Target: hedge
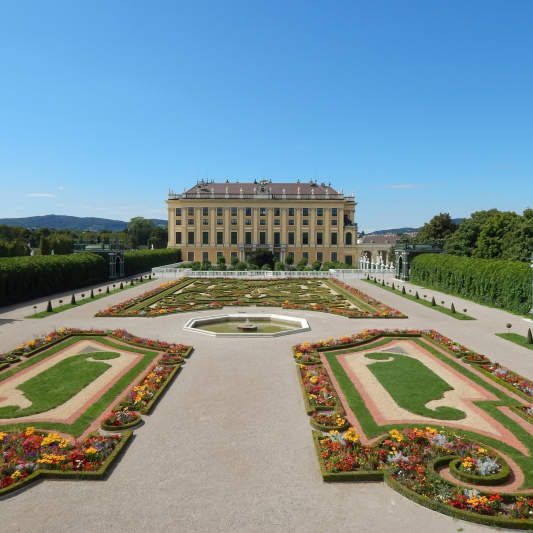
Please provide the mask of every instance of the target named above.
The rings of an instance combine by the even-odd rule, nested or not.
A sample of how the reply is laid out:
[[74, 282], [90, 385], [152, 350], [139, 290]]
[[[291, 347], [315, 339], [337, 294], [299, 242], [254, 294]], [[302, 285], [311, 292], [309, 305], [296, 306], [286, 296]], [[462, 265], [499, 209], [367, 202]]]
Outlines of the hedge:
[[146, 272], [150, 270], [154, 267], [181, 262], [181, 249], [159, 249], [157, 250], [148, 250], [126, 251], [124, 254], [124, 258], [125, 276], [129, 276], [140, 273]]
[[105, 260], [96, 254], [88, 253], [81, 253], [62, 256], [41, 256], [6, 258], [0, 260], [0, 306], [3, 306], [86, 286], [102, 282], [108, 278], [108, 267]]
[[435, 254], [426, 254], [415, 257], [411, 264], [411, 281], [429, 288], [487, 305], [492, 306], [523, 315], [527, 315], [532, 306], [532, 277], [530, 265], [524, 262], [489, 259], [481, 259]]

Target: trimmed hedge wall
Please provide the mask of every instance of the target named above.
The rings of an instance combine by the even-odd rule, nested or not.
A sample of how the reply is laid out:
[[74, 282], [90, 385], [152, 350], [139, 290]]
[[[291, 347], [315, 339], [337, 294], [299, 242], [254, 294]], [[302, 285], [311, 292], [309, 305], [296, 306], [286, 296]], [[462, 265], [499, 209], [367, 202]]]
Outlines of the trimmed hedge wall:
[[481, 259], [435, 254], [424, 254], [414, 258], [411, 264], [411, 281], [429, 288], [487, 305], [492, 306], [523, 315], [527, 315], [532, 306], [532, 277], [530, 265], [524, 262], [489, 259]]
[[0, 307], [72, 289], [76, 289], [105, 281], [108, 277], [108, 267], [105, 260], [96, 254], [88, 253], [83, 253], [63, 256], [42, 256], [6, 258], [0, 260]]
[[124, 259], [125, 275], [128, 276], [149, 271], [154, 267], [181, 262], [181, 249], [159, 249], [157, 250], [149, 250], [127, 251], [124, 254]]

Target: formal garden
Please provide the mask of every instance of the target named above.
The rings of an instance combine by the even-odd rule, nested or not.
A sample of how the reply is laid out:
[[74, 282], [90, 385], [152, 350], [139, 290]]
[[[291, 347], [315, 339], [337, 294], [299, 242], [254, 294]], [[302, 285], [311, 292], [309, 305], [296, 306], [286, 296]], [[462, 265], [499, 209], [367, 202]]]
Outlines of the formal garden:
[[306, 408], [313, 429], [313, 436], [323, 480], [330, 482], [353, 481], [383, 481], [404, 496], [422, 505], [454, 517], [493, 526], [533, 530], [533, 409], [531, 402], [533, 382], [432, 330], [389, 329], [385, 330], [367, 330], [349, 336], [299, 344], [292, 348]]
[[179, 280], [165, 283], [158, 287], [138, 296], [107, 308], [95, 316], [114, 317], [137, 316], [154, 317], [175, 313], [208, 309], [219, 309], [226, 306], [280, 307], [284, 309], [320, 311], [350, 318], [407, 318], [403, 313], [386, 305], [358, 290], [334, 278], [321, 280], [307, 279], [292, 279], [242, 280], [215, 278], [207, 280], [183, 277]]
[[190, 355], [193, 347], [136, 337], [124, 330], [86, 330], [63, 328], [38, 338], [31, 339], [0, 356], [0, 495], [16, 490], [40, 478], [77, 479], [102, 479], [120, 452], [124, 449], [132, 434], [131, 429], [142, 424], [142, 415], [150, 412], [178, 372], [185, 358]]

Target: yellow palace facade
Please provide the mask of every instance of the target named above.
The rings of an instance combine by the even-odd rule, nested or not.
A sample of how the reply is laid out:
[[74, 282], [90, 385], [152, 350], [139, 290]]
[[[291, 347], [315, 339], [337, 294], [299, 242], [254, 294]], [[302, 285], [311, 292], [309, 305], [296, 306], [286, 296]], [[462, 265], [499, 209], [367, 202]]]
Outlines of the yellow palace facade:
[[293, 256], [295, 264], [304, 257], [310, 262], [340, 261], [351, 265], [356, 263], [357, 230], [354, 195], [347, 196], [322, 183], [275, 183], [264, 181], [249, 183], [229, 183], [201, 182], [180, 194], [169, 191], [168, 210], [169, 248], [181, 248], [183, 261], [210, 261], [215, 264], [218, 256], [224, 256], [228, 264], [231, 257], [236, 257], [242, 262], [252, 250], [265, 249], [273, 252], [278, 260], [284, 261], [288, 254]]

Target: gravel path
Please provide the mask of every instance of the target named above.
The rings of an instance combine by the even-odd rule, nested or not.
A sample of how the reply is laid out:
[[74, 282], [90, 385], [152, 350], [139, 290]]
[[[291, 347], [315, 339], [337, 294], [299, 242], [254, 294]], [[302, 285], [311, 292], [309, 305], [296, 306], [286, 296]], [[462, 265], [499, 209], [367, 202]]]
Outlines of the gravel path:
[[[157, 339], [192, 344], [196, 349], [145, 425], [136, 431], [135, 439], [105, 482], [43, 481], [0, 501], [0, 528], [1, 532], [53, 533], [150, 531], [155, 532], [295, 532], [320, 533], [324, 531], [403, 532], [482, 532], [488, 528], [455, 520], [414, 504], [382, 484], [325, 484], [321, 479], [290, 348], [294, 343], [349, 334], [367, 328], [399, 327], [432, 328], [528, 376], [533, 376], [533, 352], [496, 337], [493, 332], [504, 332], [507, 321], [513, 323], [513, 331], [524, 334], [531, 323], [504, 312], [453, 299], [457, 309], [466, 308], [478, 321], [459, 321], [363, 282], [345, 280], [363, 291], [408, 314], [410, 319], [353, 320], [320, 313], [283, 312], [289, 315], [305, 315], [313, 331], [274, 339], [218, 339], [181, 331], [191, 314], [167, 316], [155, 319], [133, 318], [93, 318], [93, 314], [107, 303], [116, 303], [156, 286], [160, 280], [42, 320], [23, 319], [33, 312], [34, 301], [20, 307], [3, 308], [0, 314], [0, 350], [7, 350], [35, 336], [64, 326], [81, 327], [124, 328], [136, 334]], [[450, 297], [427, 290], [428, 296], [451, 303]], [[242, 309], [249, 312], [270, 311], [253, 308]]]

